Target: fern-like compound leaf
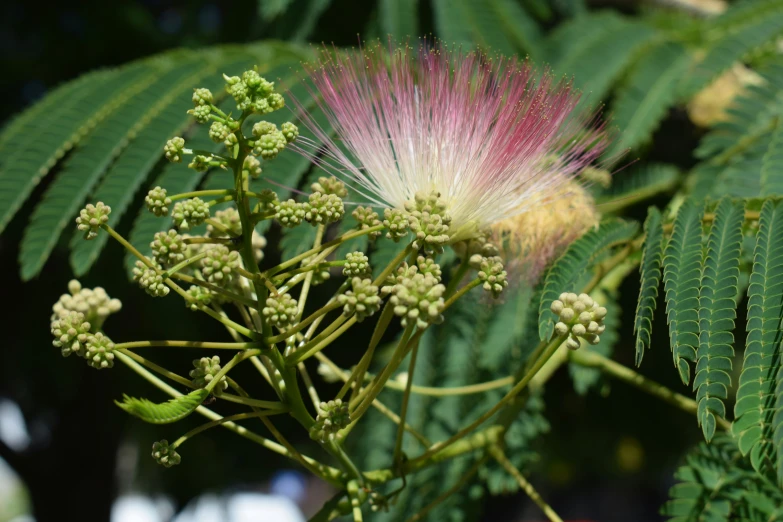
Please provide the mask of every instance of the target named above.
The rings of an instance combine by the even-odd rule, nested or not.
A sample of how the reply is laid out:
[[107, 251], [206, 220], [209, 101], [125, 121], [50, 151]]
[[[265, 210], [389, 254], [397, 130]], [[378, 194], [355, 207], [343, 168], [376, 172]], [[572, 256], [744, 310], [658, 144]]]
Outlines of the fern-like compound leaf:
[[773, 441], [776, 401], [776, 386], [780, 366], [780, 345], [783, 335], [783, 203], [769, 200], [764, 203], [760, 213], [758, 234], [753, 256], [753, 266], [748, 290], [747, 339], [734, 410], [735, 418], [732, 428], [742, 454], [750, 454], [750, 461], [757, 471], [764, 472], [774, 466], [775, 452]]
[[728, 390], [732, 384], [730, 375], [734, 353], [733, 346], [734, 338], [732, 333], [735, 324], [742, 235], [742, 225], [744, 221], [744, 204], [724, 198], [716, 208], [714, 221], [709, 236], [702, 272], [698, 303], [698, 317], [699, 339], [696, 372], [693, 387], [697, 392], [697, 416], [707, 442], [713, 439], [716, 427], [716, 416], [726, 418], [725, 401], [728, 397]]
[[171, 399], [163, 403], [154, 403], [145, 398], [138, 399], [124, 395], [123, 402], [115, 401], [118, 406], [127, 412], [149, 423], [156, 424], [166, 424], [176, 422], [186, 417], [196, 410], [208, 396], [209, 392], [205, 389], [199, 389], [187, 394]]
[[683, 383], [687, 385], [690, 381], [690, 369], [689, 362], [696, 362], [696, 353], [699, 342], [698, 307], [702, 257], [702, 237], [701, 208], [687, 199], [680, 208], [674, 223], [672, 235], [668, 242], [664, 252], [663, 269], [667, 317], [673, 360]]
[[662, 277], [661, 267], [663, 258], [664, 246], [663, 221], [660, 213], [657, 208], [651, 206], [648, 210], [648, 215], [644, 225], [644, 230], [646, 235], [640, 267], [641, 279], [641, 284], [634, 323], [634, 332], [636, 336], [635, 351], [635, 362], [638, 367], [641, 363], [645, 352], [650, 346], [653, 316], [656, 308], [659, 289]]

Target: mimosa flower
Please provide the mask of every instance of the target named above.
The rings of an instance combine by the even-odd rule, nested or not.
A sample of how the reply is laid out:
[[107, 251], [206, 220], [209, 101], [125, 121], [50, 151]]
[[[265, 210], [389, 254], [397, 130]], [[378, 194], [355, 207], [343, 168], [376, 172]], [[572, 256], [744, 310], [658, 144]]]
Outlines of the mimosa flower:
[[[445, 209], [437, 227], [444, 227], [450, 243], [472, 237], [494, 223], [516, 216], [553, 201], [568, 182], [599, 158], [609, 143], [603, 127], [590, 112], [577, 106], [579, 95], [569, 81], [556, 82], [549, 73], [538, 74], [527, 62], [450, 49], [441, 45], [423, 46], [416, 52], [407, 46], [397, 49], [376, 46], [333, 55], [325, 50], [319, 62], [306, 67], [312, 81], [311, 92], [335, 133], [335, 139], [304, 110], [301, 119], [317, 139], [300, 138], [291, 148], [305, 155], [326, 170], [355, 185], [360, 193], [379, 207], [412, 210], [437, 194]], [[430, 206], [440, 210], [440, 203]]]

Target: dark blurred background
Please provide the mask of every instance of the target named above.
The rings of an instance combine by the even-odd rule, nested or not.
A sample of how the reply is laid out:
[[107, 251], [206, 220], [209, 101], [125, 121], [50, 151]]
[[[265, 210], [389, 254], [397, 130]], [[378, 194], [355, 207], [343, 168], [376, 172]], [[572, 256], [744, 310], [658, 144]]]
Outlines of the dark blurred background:
[[[147, 396], [151, 387], [121, 367], [111, 372], [96, 372], [78, 360], [63, 359], [51, 345], [49, 310], [71, 278], [65, 251], [56, 252], [37, 279], [23, 284], [18, 277], [17, 255], [22, 229], [32, 205], [28, 202], [0, 240], [0, 266], [4, 275], [2, 323], [4, 334], [0, 385], [0, 520], [163, 521], [180, 512], [179, 520], [290, 520], [257, 507], [279, 501], [279, 513], [296, 504], [310, 516], [330, 494], [328, 488], [305, 476], [288, 461], [220, 429], [187, 443], [188, 464], [170, 469], [158, 468], [149, 456], [151, 442], [165, 437], [172, 441], [197, 421], [153, 428], [124, 414], [113, 402], [124, 394]], [[171, 48], [289, 37], [301, 12], [326, 6], [304, 40], [350, 45], [376, 27], [374, 3], [356, 0], [297, 1], [292, 13], [269, 22], [262, 19], [258, 0], [234, 0], [229, 2], [141, 0], [36, 2], [9, 0], [0, 4], [0, 46], [4, 80], [0, 86], [0, 122], [26, 107], [55, 86], [92, 69], [118, 65]], [[659, 521], [658, 509], [665, 499], [673, 472], [683, 452], [701, 437], [693, 419], [621, 383], [609, 382], [584, 396], [576, 393], [564, 369], [548, 383], [545, 396], [551, 431], [536, 444], [542, 456], [530, 478], [553, 507], [567, 520]], [[117, 244], [109, 244], [105, 254], [82, 281], [85, 287], [101, 286], [124, 303], [122, 314], [106, 323], [114, 338], [224, 338], [225, 333], [209, 322], [199, 321], [176, 300], [151, 300], [128, 283], [120, 267], [123, 253]], [[483, 520], [501, 522], [535, 521], [544, 519], [523, 493], [488, 499]], [[659, 133], [666, 160], [688, 166], [687, 153], [696, 137], [675, 112]], [[660, 349], [647, 356], [642, 371], [679, 391], [685, 391], [670, 366], [668, 350]], [[624, 324], [615, 358], [627, 365], [633, 364], [631, 324]], [[638, 290], [632, 277], [621, 290], [623, 309], [632, 311]], [[421, 2], [420, 25], [422, 35], [435, 32], [427, 2]], [[635, 2], [596, 2], [587, 7], [611, 6], [633, 14]], [[569, 5], [542, 23], [543, 28], [555, 26]], [[186, 357], [180, 352], [169, 359], [174, 367]], [[43, 182], [29, 201], [35, 202], [47, 185]], [[665, 320], [657, 319], [656, 328], [665, 328]], [[344, 354], [343, 363], [354, 360], [351, 354]], [[678, 143], [675, 153], [665, 143]], [[643, 217], [642, 208], [630, 212]]]

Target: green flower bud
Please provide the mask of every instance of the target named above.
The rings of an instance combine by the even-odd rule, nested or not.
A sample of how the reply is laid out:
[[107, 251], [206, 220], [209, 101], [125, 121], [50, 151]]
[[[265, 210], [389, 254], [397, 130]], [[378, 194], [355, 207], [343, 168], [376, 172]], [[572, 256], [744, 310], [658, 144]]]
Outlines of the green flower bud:
[[77, 280], [71, 280], [68, 285], [69, 294], [63, 294], [53, 306], [52, 320], [65, 317], [71, 312], [78, 312], [83, 314], [86, 321], [90, 323], [96, 332], [100, 328], [108, 316], [119, 311], [122, 307], [122, 303], [117, 299], [111, 299], [103, 288], [97, 287], [93, 289], [83, 288]]
[[384, 209], [384, 218], [383, 225], [388, 229], [386, 237], [396, 242], [407, 236], [409, 228], [409, 222], [407, 214], [405, 212], [398, 209]]
[[[193, 386], [197, 388], [204, 388], [214, 380], [214, 378], [221, 369], [220, 360], [219, 356], [203, 357], [192, 361], [194, 369], [189, 372], [189, 376], [191, 377]], [[224, 375], [218, 384], [212, 390], [213, 394], [217, 394], [228, 389], [228, 381]]]
[[306, 213], [305, 205], [295, 202], [292, 198], [283, 202], [278, 202], [274, 209], [275, 211], [275, 219], [284, 227], [292, 228], [299, 225], [305, 217], [307, 212]]
[[442, 278], [442, 271], [440, 265], [435, 262], [434, 259], [422, 256], [417, 256], [417, 265], [418, 273], [425, 274], [431, 274], [439, 283]]
[[321, 193], [326, 195], [333, 194], [341, 198], [347, 197], [348, 193], [347, 189], [344, 183], [332, 175], [331, 177], [319, 177], [318, 181], [310, 185], [314, 193]]
[[[311, 285], [316, 286], [322, 284], [326, 281], [330, 279], [331, 275], [328, 267], [325, 262], [321, 262], [317, 264], [317, 265], [312, 271]], [[309, 257], [302, 261], [302, 265], [303, 267], [311, 265], [312, 260], [318, 255], [314, 255]]]
[[238, 251], [231, 251], [224, 245], [216, 245], [205, 252], [207, 256], [201, 260], [202, 273], [206, 280], [213, 284], [224, 288], [230, 284], [234, 278], [233, 271], [240, 266], [240, 257]]
[[413, 201], [406, 202], [405, 207], [409, 214], [410, 228], [416, 236], [413, 246], [417, 249], [422, 249], [429, 254], [443, 252], [443, 246], [449, 242], [448, 232], [452, 217], [446, 212], [446, 205], [437, 191], [433, 191], [428, 194], [418, 192]]
[[243, 163], [243, 174], [247, 175], [253, 179], [258, 179], [261, 175], [262, 171], [259, 160], [257, 160], [254, 156], [248, 155], [245, 159]]
[[90, 366], [97, 369], [113, 368], [115, 356], [113, 352], [115, 345], [109, 338], [99, 331], [98, 333], [88, 336], [86, 343], [86, 351], [84, 356]]
[[274, 326], [280, 330], [284, 330], [293, 325], [298, 314], [298, 302], [288, 294], [280, 294], [280, 295], [268, 297], [266, 301], [266, 305], [262, 310], [262, 315]]
[[504, 288], [508, 287], [507, 275], [502, 260], [499, 256], [489, 258], [485, 257], [482, 258], [478, 268], [478, 278], [484, 283], [483, 288], [487, 291], [492, 293], [493, 297], [497, 298]]
[[286, 147], [286, 139], [280, 131], [276, 131], [272, 133], [260, 136], [255, 142], [253, 152], [256, 156], [260, 156], [266, 160], [274, 159]]
[[188, 165], [188, 168], [192, 169], [198, 172], [206, 172], [210, 167], [210, 158], [206, 156], [202, 155], [196, 155], [193, 159]]
[[280, 203], [278, 199], [277, 195], [273, 190], [269, 189], [263, 189], [258, 195], [258, 211], [265, 212], [274, 210], [276, 206]]
[[188, 110], [187, 113], [193, 116], [196, 120], [198, 122], [203, 124], [209, 121], [212, 110], [209, 105], [199, 105], [192, 109]]
[[173, 229], [166, 232], [161, 232], [155, 233], [154, 238], [150, 245], [156, 263], [163, 266], [173, 266], [185, 260], [190, 254], [188, 246], [184, 241], [184, 238]]
[[209, 131], [209, 136], [212, 141], [216, 143], [220, 143], [224, 141], [232, 132], [230, 128], [225, 124], [221, 122], [216, 121], [211, 124]]
[[260, 121], [255, 124], [252, 128], [252, 133], [254, 137], [258, 138], [269, 135], [274, 134], [278, 132], [277, 126], [273, 123], [266, 121]]
[[299, 135], [299, 131], [297, 126], [290, 122], [284, 122], [281, 126], [281, 131], [287, 142], [288, 143], [292, 143], [297, 139]]
[[154, 297], [165, 297], [170, 291], [169, 287], [165, 284], [163, 276], [153, 269], [149, 267], [141, 261], [136, 261], [135, 266], [132, 271], [134, 281], [150, 295]]
[[418, 273], [418, 265], [409, 266], [407, 262], [402, 262], [400, 266], [387, 277], [381, 288], [381, 293], [385, 296], [391, 294], [393, 289], [397, 284], [401, 284], [406, 278], [412, 277]]
[[77, 230], [84, 232], [84, 239], [91, 240], [97, 237], [100, 226], [108, 222], [108, 217], [111, 212], [111, 208], [99, 201], [96, 205], [88, 204], [80, 211], [80, 215], [76, 218]]
[[[352, 213], [352, 215], [359, 225], [358, 230], [364, 230], [381, 224], [378, 213], [373, 211], [371, 207], [366, 207], [358, 206]], [[381, 235], [381, 230], [367, 234], [370, 241], [374, 240]]]
[[51, 332], [54, 337], [53, 345], [61, 349], [62, 356], [66, 357], [74, 353], [81, 354], [89, 335], [91, 326], [89, 322], [85, 321], [85, 315], [80, 312], [71, 311], [63, 315], [52, 320], [51, 325]]
[[158, 217], [166, 216], [169, 212], [169, 208], [173, 200], [167, 197], [167, 189], [157, 186], [150, 190], [145, 198], [145, 202], [148, 210]]
[[318, 407], [318, 411], [315, 423], [310, 430], [310, 437], [314, 440], [324, 443], [335, 439], [339, 431], [349, 425], [351, 421], [348, 405], [340, 399], [336, 399], [325, 402], [321, 402]]
[[164, 149], [166, 159], [173, 163], [180, 163], [185, 152], [185, 140], [180, 137], [174, 137], [166, 142]]
[[445, 286], [441, 284], [430, 274], [417, 274], [410, 277], [406, 277], [401, 282], [393, 287], [390, 301], [394, 308], [395, 314], [401, 317], [403, 326], [407, 326], [409, 321], [416, 321], [418, 328], [424, 328], [433, 323], [440, 323], [443, 319], [441, 314], [445, 306], [445, 302], [442, 296], [445, 291]]
[[205, 88], [196, 88], [193, 93], [192, 100], [195, 106], [206, 105], [213, 103], [213, 95], [209, 89]]
[[372, 280], [368, 278], [363, 280], [359, 277], [354, 277], [351, 281], [352, 289], [337, 297], [339, 304], [343, 305], [343, 313], [347, 316], [355, 314], [357, 321], [361, 322], [367, 317], [374, 315], [380, 308], [381, 300], [378, 287], [372, 284]]
[[281, 94], [277, 93], [272, 93], [266, 98], [268, 108], [268, 112], [275, 111], [281, 109], [285, 106], [285, 102], [284, 98]]
[[[242, 235], [242, 229], [240, 217], [238, 211], [232, 207], [216, 212], [213, 219], [217, 221], [227, 228], [236, 238]], [[264, 258], [263, 250], [266, 246], [267, 242], [264, 236], [253, 230], [251, 243], [252, 243], [255, 258], [258, 263]], [[231, 237], [209, 224], [208, 223], [206, 236], [212, 238], [222, 238]]]
[[164, 439], [153, 444], [152, 453], [153, 459], [159, 464], [167, 468], [180, 464], [181, 458], [174, 448], [169, 447], [168, 441]]
[[195, 285], [191, 285], [187, 292], [189, 299], [186, 303], [186, 307], [187, 307], [194, 311], [198, 311], [203, 306], [207, 306], [212, 302], [213, 294], [208, 289]]
[[343, 269], [343, 275], [347, 277], [370, 277], [372, 273], [372, 269], [369, 263], [369, 259], [363, 252], [357, 251], [356, 252], [348, 253], [346, 257], [346, 263]]
[[344, 206], [341, 198], [333, 194], [325, 194], [317, 192], [310, 195], [308, 202], [304, 204], [305, 208], [305, 219], [313, 225], [320, 224], [327, 224], [335, 222], [341, 219], [344, 214]]
[[197, 197], [176, 203], [172, 211], [172, 217], [174, 226], [180, 230], [189, 230], [191, 227], [201, 225], [206, 219], [210, 217], [210, 209], [207, 203]]
[[555, 325], [555, 333], [559, 336], [569, 335], [565, 345], [572, 349], [578, 349], [580, 345], [579, 339], [583, 339], [590, 344], [597, 344], [600, 340], [600, 336], [605, 330], [604, 319], [607, 313], [606, 308], [600, 306], [587, 294], [562, 293], [557, 300], [553, 301], [550, 307], [551, 311], [558, 316], [559, 321]]

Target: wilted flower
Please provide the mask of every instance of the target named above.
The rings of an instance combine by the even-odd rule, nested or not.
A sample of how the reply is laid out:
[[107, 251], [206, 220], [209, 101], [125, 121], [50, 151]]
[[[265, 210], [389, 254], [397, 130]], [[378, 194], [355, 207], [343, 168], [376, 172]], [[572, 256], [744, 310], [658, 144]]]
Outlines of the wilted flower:
[[[468, 238], [494, 223], [529, 211], [557, 196], [566, 183], [601, 156], [607, 145], [606, 133], [591, 113], [577, 107], [579, 95], [568, 81], [556, 82], [550, 74], [538, 74], [528, 63], [474, 52], [465, 53], [436, 44], [414, 51], [409, 47], [386, 50], [380, 45], [333, 55], [325, 51], [319, 63], [307, 67], [315, 89], [312, 93], [338, 136], [334, 141], [307, 113], [301, 116], [317, 141], [302, 137], [292, 147], [337, 176], [354, 181], [361, 193], [378, 206], [401, 209], [417, 195], [439, 193], [451, 218], [447, 232], [451, 242]], [[322, 142], [327, 152], [320, 156]]]

